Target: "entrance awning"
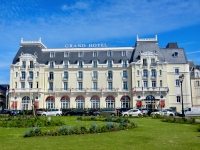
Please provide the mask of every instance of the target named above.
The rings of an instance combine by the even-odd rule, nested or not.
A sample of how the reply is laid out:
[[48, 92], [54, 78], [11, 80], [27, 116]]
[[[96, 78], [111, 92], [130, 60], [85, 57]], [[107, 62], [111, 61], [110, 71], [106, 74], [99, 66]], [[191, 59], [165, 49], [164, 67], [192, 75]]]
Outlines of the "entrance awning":
[[160, 106], [163, 107], [165, 106], [165, 101], [160, 101]]
[[136, 104], [137, 107], [141, 107], [142, 105], [142, 101], [137, 101]]
[[35, 102], [34, 105], [35, 107], [39, 107], [39, 102]]
[[16, 108], [17, 106], [17, 102], [13, 102], [11, 106], [11, 107]]

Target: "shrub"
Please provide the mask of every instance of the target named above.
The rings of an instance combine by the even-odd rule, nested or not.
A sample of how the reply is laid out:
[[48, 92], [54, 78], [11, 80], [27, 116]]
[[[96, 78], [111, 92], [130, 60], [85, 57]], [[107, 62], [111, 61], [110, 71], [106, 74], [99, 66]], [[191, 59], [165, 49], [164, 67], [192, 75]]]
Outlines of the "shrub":
[[89, 129], [90, 133], [96, 133], [98, 130], [98, 125], [96, 124], [92, 124], [90, 128]]

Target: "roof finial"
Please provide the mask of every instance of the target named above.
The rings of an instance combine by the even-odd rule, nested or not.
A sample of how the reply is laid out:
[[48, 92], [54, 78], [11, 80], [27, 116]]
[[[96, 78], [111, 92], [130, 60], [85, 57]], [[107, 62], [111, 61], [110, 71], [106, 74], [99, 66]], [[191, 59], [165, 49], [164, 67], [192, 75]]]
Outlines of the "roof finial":
[[39, 39], [39, 42], [41, 42], [41, 36]]
[[21, 38], [21, 44], [23, 42], [23, 38]]
[[139, 38], [139, 37], [137, 34], [137, 42]]

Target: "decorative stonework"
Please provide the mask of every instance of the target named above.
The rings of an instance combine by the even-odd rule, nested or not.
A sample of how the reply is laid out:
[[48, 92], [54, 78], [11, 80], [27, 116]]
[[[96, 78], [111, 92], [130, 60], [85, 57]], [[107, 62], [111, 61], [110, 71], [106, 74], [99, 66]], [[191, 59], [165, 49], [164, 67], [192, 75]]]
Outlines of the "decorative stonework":
[[148, 52], [146, 52], [139, 54], [144, 57], [153, 57], [154, 58], [158, 56], [158, 54], [154, 52], [146, 51]]
[[29, 53], [25, 54], [22, 53], [20, 57], [19, 58], [23, 60], [33, 60], [37, 58], [38, 57], [31, 54], [27, 54]]

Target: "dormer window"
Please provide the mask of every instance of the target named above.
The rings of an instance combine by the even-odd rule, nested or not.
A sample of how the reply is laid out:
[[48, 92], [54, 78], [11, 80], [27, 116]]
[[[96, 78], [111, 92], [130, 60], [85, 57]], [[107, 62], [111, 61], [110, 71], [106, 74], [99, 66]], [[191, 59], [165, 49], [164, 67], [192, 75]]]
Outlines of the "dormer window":
[[82, 61], [78, 61], [78, 66], [79, 68], [83, 68], [83, 62]]
[[54, 58], [55, 56], [55, 52], [50, 52], [50, 58]]
[[63, 61], [63, 66], [64, 68], [68, 68], [68, 61]]
[[69, 57], [69, 52], [64, 52], [64, 57]]
[[113, 61], [109, 60], [106, 62], [108, 63], [108, 67], [111, 68], [112, 68], [112, 62]]
[[122, 60], [122, 67], [127, 67], [127, 60]]
[[126, 56], [126, 51], [122, 51], [122, 56]]
[[79, 57], [83, 57], [83, 52], [79, 52]]
[[97, 68], [97, 61], [93, 61], [93, 67], [96, 68]]
[[172, 56], [175, 58], [179, 57], [178, 56], [178, 52], [174, 52]]
[[49, 62], [50, 68], [54, 68], [54, 62]]
[[97, 52], [93, 52], [93, 57], [97, 57], [98, 53]]
[[107, 54], [108, 57], [111, 57], [112, 55], [112, 51], [108, 51]]

